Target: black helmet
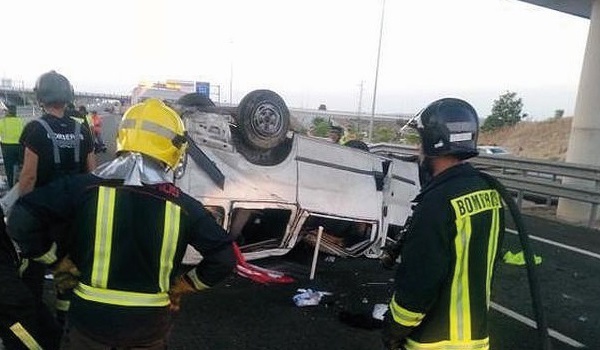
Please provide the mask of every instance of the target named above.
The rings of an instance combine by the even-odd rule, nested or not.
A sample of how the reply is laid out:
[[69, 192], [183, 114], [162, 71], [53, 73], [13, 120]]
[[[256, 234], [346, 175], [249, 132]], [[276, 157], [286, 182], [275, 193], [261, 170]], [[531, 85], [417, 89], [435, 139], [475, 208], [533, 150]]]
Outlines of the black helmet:
[[38, 102], [42, 104], [63, 103], [68, 103], [74, 101], [74, 91], [72, 86], [68, 79], [62, 75], [54, 71], [50, 71], [40, 76], [37, 81], [34, 90]]
[[467, 159], [478, 155], [477, 146], [477, 142], [479, 126], [479, 122], [477, 114], [474, 108], [468, 102], [454, 98], [445, 98], [433, 102], [420, 112], [417, 117], [418, 123], [416, 127], [421, 137], [423, 153], [427, 156], [436, 156], [453, 155], [460, 159]]

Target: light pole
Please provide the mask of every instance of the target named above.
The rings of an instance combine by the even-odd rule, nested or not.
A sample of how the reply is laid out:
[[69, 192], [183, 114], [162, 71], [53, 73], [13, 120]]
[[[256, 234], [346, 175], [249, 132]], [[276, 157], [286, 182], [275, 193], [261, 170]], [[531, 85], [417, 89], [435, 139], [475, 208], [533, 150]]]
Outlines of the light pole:
[[376, 105], [378, 78], [379, 67], [381, 51], [381, 47], [383, 30], [384, 23], [385, 7], [386, 0], [383, 0], [382, 4], [382, 8], [380, 24], [379, 42], [378, 45], [377, 60], [375, 74], [374, 89], [372, 103], [371, 116], [369, 124], [369, 131], [368, 138], [369, 142], [372, 142], [373, 125]]
[[233, 97], [232, 93], [233, 81], [233, 60], [234, 56], [233, 49], [233, 39], [230, 39], [229, 44], [230, 42], [230, 71], [229, 90], [229, 102], [232, 106], [233, 104]]

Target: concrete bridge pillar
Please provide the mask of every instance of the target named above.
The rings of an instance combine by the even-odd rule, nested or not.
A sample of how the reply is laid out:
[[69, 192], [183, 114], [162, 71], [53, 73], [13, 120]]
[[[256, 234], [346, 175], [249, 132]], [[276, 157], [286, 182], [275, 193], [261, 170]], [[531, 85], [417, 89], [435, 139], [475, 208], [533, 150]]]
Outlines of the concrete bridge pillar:
[[[568, 149], [566, 157], [567, 162], [579, 163], [600, 166], [600, 32], [600, 0], [595, 0], [592, 5], [589, 31], [577, 96]], [[588, 204], [566, 199], [560, 199], [557, 211], [557, 216], [568, 221], [579, 222], [587, 221], [590, 217], [592, 206]], [[600, 186], [585, 180], [565, 179], [563, 183], [578, 184], [588, 186], [592, 185]]]

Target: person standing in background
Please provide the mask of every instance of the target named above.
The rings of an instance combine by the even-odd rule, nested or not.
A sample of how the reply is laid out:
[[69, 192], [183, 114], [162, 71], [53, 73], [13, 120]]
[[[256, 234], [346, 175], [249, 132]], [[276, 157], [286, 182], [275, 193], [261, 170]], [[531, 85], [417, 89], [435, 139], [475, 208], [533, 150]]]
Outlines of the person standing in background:
[[97, 111], [91, 111], [91, 120], [92, 124], [91, 126], [94, 137], [95, 145], [95, 152], [98, 153], [102, 152], [102, 153], [106, 152], [107, 148], [103, 140], [102, 135], [102, 118]]
[[22, 117], [17, 116], [17, 110], [15, 105], [9, 105], [7, 113], [0, 121], [0, 145], [3, 157], [8, 187], [11, 188], [15, 183], [15, 177], [23, 163], [23, 146], [18, 142], [25, 126], [25, 122]]

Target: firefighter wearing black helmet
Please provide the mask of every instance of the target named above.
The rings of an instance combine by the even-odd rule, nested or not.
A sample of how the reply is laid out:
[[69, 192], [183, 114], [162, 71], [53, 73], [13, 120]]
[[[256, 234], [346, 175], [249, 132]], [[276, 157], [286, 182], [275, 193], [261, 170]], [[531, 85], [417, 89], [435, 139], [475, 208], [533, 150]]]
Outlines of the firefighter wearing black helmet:
[[[74, 101], [74, 93], [72, 85], [66, 77], [54, 71], [50, 71], [41, 75], [35, 84], [34, 91], [37, 101], [44, 112], [42, 116], [28, 123], [23, 130], [19, 141], [24, 149], [23, 165], [19, 178], [19, 194], [22, 196], [32, 191], [64, 176], [88, 172], [95, 168], [95, 162], [92, 139], [89, 130], [65, 114], [68, 104]], [[36, 312], [40, 319], [40, 328], [46, 341], [42, 341], [43, 348], [57, 348], [62, 330], [44, 303], [43, 298], [44, 277], [46, 268], [43, 261], [30, 261], [22, 276], [24, 282], [32, 293], [35, 303]], [[60, 295], [56, 304], [59, 317], [68, 307], [68, 300]], [[44, 258], [52, 259], [52, 254]], [[59, 231], [53, 233], [59, 236]]]
[[493, 271], [504, 229], [503, 205], [499, 193], [469, 164], [464, 161], [477, 155], [478, 115], [470, 104], [460, 99], [446, 98], [434, 102], [421, 111], [413, 124], [422, 140], [419, 161], [423, 180], [421, 192], [414, 200], [415, 204], [411, 223], [400, 251], [400, 262], [397, 267], [394, 290], [384, 322], [383, 341], [387, 349], [437, 349], [478, 350], [489, 349], [488, 314]]
[[74, 101], [74, 93], [72, 85], [66, 77], [54, 71], [50, 71], [40, 76], [37, 81], [34, 90], [37, 101], [44, 111], [43, 115], [26, 126], [21, 136], [20, 141], [25, 148], [23, 168], [19, 178], [19, 188], [21, 196], [28, 193], [35, 187], [40, 187], [60, 177], [67, 175], [87, 172], [95, 169], [95, 160], [92, 139], [88, 129], [82, 128], [80, 124], [65, 115], [68, 104]]

